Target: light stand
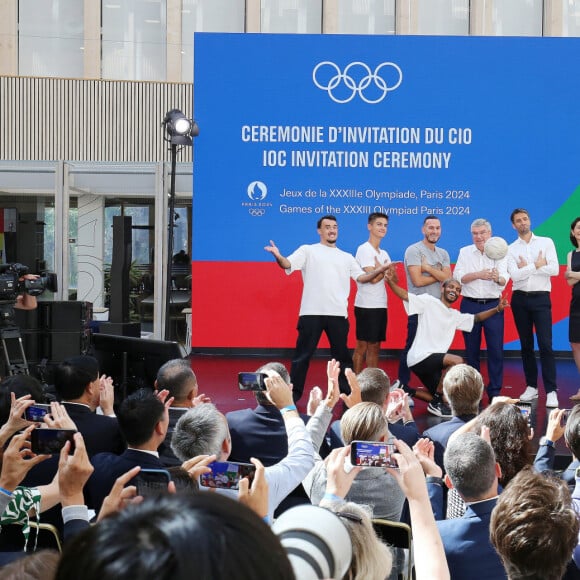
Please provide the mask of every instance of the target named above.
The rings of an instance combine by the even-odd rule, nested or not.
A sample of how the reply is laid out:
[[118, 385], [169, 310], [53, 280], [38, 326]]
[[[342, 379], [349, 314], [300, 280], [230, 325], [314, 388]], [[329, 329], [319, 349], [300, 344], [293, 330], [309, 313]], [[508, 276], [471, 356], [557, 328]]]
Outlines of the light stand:
[[170, 143], [171, 161], [171, 168], [169, 198], [168, 221], [168, 242], [167, 265], [166, 295], [165, 312], [165, 330], [164, 334], [165, 340], [169, 340], [171, 333], [171, 319], [170, 315], [172, 284], [172, 273], [174, 238], [175, 194], [176, 162], [178, 145], [180, 150], [185, 146], [192, 146], [192, 137], [196, 137], [199, 133], [199, 129], [196, 122], [187, 118], [179, 109], [173, 109], [166, 113], [163, 123], [165, 129], [164, 140]]

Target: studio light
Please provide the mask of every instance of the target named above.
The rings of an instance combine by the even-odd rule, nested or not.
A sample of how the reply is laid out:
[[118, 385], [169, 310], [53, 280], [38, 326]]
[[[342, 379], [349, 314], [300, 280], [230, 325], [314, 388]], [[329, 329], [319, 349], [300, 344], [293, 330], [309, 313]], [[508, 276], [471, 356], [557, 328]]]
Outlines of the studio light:
[[166, 113], [163, 123], [167, 134], [164, 139], [174, 145], [181, 145], [192, 146], [192, 137], [198, 136], [199, 130], [197, 124], [193, 121], [185, 116], [179, 109], [173, 109]]
[[199, 130], [197, 123], [187, 117], [178, 109], [172, 109], [166, 113], [162, 124], [164, 128], [164, 140], [170, 144], [171, 164], [168, 217], [168, 242], [166, 292], [165, 315], [165, 340], [169, 340], [171, 332], [171, 318], [170, 313], [172, 285], [172, 273], [174, 238], [175, 217], [175, 184], [177, 151], [184, 146], [192, 146], [192, 137], [198, 136]]

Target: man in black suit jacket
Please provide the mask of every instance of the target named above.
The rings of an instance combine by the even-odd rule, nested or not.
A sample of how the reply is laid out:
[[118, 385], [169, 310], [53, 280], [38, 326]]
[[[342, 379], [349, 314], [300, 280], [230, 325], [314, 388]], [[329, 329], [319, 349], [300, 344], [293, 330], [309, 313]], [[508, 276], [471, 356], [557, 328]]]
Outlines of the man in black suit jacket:
[[[96, 414], [97, 407], [102, 406], [103, 413], [112, 414], [113, 391], [112, 380], [104, 375], [99, 375], [98, 361], [92, 356], [76, 356], [65, 360], [55, 368], [54, 374], [55, 388], [67, 411], [79, 431], [83, 436], [89, 457], [102, 452], [120, 453], [126, 448], [117, 419], [113, 416]], [[51, 482], [55, 475], [58, 467], [58, 457], [55, 456], [31, 470], [24, 482], [27, 486], [45, 485]]]
[[[56, 368], [54, 376], [55, 388], [69, 415], [83, 436], [89, 457], [97, 453], [104, 452], [121, 453], [125, 447], [118, 423], [113, 413], [113, 390], [112, 379], [104, 375], [100, 376], [98, 362], [93, 356], [78, 356], [67, 359]], [[100, 406], [104, 414], [97, 414], [96, 410]]]
[[162, 462], [168, 467], [181, 465], [181, 461], [175, 457], [171, 448], [171, 439], [177, 422], [183, 413], [199, 404], [211, 402], [211, 399], [204, 394], [198, 394], [199, 389], [196, 376], [191, 367], [189, 359], [172, 359], [161, 366], [158, 371], [155, 383], [155, 390], [167, 390], [173, 399], [172, 406], [169, 410], [169, 426], [165, 440], [158, 449]]
[[163, 391], [157, 396], [149, 390], [141, 389], [128, 397], [121, 404], [118, 410], [118, 419], [121, 430], [128, 444], [128, 449], [118, 456], [112, 453], [101, 453], [92, 457], [91, 461], [95, 469], [86, 486], [87, 505], [98, 512], [104, 499], [110, 492], [117, 478], [135, 466], [139, 466], [145, 469], [165, 469], [156, 450], [165, 438], [169, 422], [167, 410], [171, 399], [164, 405], [167, 392]]
[[479, 411], [479, 405], [483, 395], [484, 385], [481, 374], [474, 368], [466, 364], [458, 364], [448, 370], [443, 381], [443, 391], [451, 409], [452, 419], [448, 421], [444, 421], [426, 430], [423, 435], [433, 441], [435, 448], [435, 462], [443, 469], [443, 457], [450, 436], [462, 426], [476, 416]]

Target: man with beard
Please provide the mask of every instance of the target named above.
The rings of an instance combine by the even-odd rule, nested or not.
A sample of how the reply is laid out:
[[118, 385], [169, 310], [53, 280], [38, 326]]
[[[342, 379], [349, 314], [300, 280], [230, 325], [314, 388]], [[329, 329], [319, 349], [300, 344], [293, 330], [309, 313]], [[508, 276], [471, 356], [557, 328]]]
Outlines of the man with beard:
[[408, 315], [417, 315], [417, 332], [407, 357], [408, 368], [417, 375], [428, 390], [431, 397], [428, 407], [429, 413], [441, 417], [451, 417], [451, 412], [442, 399], [442, 378], [444, 369], [463, 362], [462, 357], [447, 353], [457, 329], [470, 332], [474, 324], [486, 320], [492, 316], [501, 312], [508, 306], [507, 299], [502, 299], [495, 307], [476, 314], [461, 313], [450, 306], [460, 297], [461, 285], [457, 280], [450, 278], [443, 282], [439, 300], [428, 294], [414, 295], [398, 285], [398, 280], [395, 270], [391, 267], [386, 274], [387, 282], [395, 294], [404, 301], [404, 305]]
[[[507, 271], [507, 257], [496, 261], [487, 257], [484, 251], [485, 242], [492, 236], [491, 223], [485, 219], [480, 218], [473, 221], [471, 225], [473, 244], [461, 248], [454, 272], [454, 277], [462, 284], [460, 312], [474, 314], [498, 305], [503, 290], [509, 279]], [[482, 334], [484, 334], [487, 347], [487, 361], [488, 379], [487, 392], [489, 401], [500, 393], [503, 382], [503, 355], [504, 315], [500, 315], [475, 324], [472, 331], [463, 333], [467, 363], [480, 372], [480, 357]]]
[[349, 394], [350, 390], [343, 369], [352, 368], [353, 362], [347, 343], [349, 324], [347, 316], [348, 297], [350, 292], [350, 279], [363, 283], [368, 283], [387, 270], [388, 264], [365, 273], [352, 255], [337, 248], [338, 226], [336, 216], [328, 215], [320, 218], [317, 223], [317, 231], [321, 241], [317, 244], [303, 245], [287, 257], [283, 256], [273, 241], [264, 249], [274, 256], [279, 266], [285, 270], [288, 275], [297, 270], [301, 271], [303, 279], [303, 290], [297, 329], [298, 335], [290, 373], [293, 390], [294, 401], [298, 401], [302, 395], [310, 360], [316, 349], [321, 336], [324, 331], [330, 344], [332, 358], [340, 362], [340, 372], [339, 383], [341, 392]]
[[509, 245], [508, 258], [508, 272], [513, 281], [513, 289], [512, 302], [513, 314], [521, 345], [521, 353], [527, 388], [520, 396], [520, 401], [529, 402], [538, 398], [537, 380], [538, 370], [534, 350], [534, 329], [536, 334], [540, 355], [547, 407], [558, 407], [555, 358], [552, 346], [552, 316], [550, 295], [551, 289], [551, 277], [559, 274], [559, 264], [554, 242], [549, 238], [534, 235], [531, 230], [531, 223], [528, 211], [522, 208], [513, 209], [510, 217], [513, 228], [518, 232], [518, 239]]
[[[441, 236], [441, 223], [438, 217], [429, 214], [424, 220], [421, 231], [423, 235], [423, 239], [411, 245], [405, 250], [404, 260], [408, 292], [415, 295], [429, 294], [438, 300], [441, 293], [440, 284], [451, 277], [450, 258], [448, 252], [436, 245]], [[406, 343], [400, 357], [398, 375], [398, 381], [394, 383], [393, 387], [399, 387], [412, 396], [416, 394], [415, 390], [409, 388], [410, 372], [407, 362], [408, 353], [414, 340], [417, 329], [417, 316], [412, 314], [408, 318]], [[423, 393], [419, 392], [418, 397], [422, 398]]]

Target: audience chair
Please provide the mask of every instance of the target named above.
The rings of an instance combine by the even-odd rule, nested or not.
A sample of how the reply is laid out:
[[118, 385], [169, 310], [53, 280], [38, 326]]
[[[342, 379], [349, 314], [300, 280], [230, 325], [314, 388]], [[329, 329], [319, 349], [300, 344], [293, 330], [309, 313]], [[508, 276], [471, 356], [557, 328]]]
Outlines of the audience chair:
[[[372, 520], [375, 531], [380, 539], [385, 543], [398, 549], [395, 552], [398, 578], [402, 580], [412, 580], [413, 576], [414, 557], [413, 552], [412, 531], [410, 526], [404, 523], [375, 518]], [[399, 557], [401, 553], [405, 554], [403, 558]]]
[[62, 552], [62, 543], [57, 529], [54, 525], [46, 523], [38, 523], [31, 520], [29, 522], [31, 532], [29, 538], [27, 548], [27, 552], [31, 552], [42, 549], [53, 549]]

